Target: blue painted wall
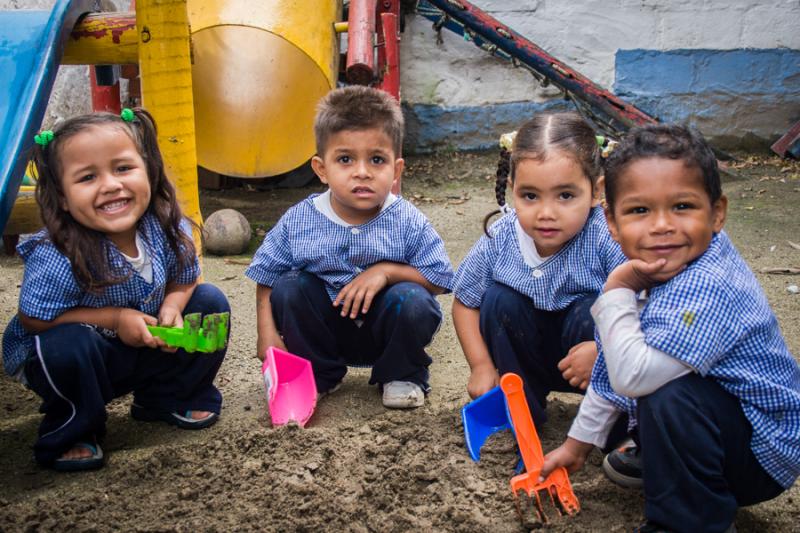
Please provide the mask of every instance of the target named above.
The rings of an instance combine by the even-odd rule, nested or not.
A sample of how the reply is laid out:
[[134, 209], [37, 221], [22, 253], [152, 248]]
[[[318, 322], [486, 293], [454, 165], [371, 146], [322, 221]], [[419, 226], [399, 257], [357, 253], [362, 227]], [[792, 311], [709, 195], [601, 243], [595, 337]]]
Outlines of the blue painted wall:
[[756, 137], [765, 129], [765, 120], [785, 123], [777, 127], [778, 132], [800, 117], [800, 50], [782, 49], [698, 50], [661, 50], [619, 50], [616, 55], [616, 72], [615, 93], [645, 111], [665, 121], [687, 122], [702, 128], [703, 124], [714, 117], [728, 121], [733, 129], [726, 131], [715, 128], [717, 136], [749, 135]]
[[[734, 50], [680, 49], [667, 51], [636, 49], [616, 52], [614, 93], [662, 121], [689, 124], [701, 130], [721, 147], [739, 148], [766, 147], [800, 118], [800, 49], [742, 49]], [[543, 111], [574, 109], [561, 98], [536, 102], [517, 102], [470, 106], [447, 106], [424, 104], [406, 105], [407, 133], [407, 150], [421, 152], [450, 148], [481, 149], [496, 147], [500, 134], [515, 130], [526, 118]]]

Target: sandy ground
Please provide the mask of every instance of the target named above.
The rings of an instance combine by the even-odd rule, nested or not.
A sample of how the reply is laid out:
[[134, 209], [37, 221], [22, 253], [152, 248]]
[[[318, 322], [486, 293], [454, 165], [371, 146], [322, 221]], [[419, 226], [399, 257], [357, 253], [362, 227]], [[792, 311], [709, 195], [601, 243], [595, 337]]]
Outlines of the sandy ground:
[[[466, 453], [460, 419], [468, 373], [449, 318], [452, 296], [439, 297], [447, 318], [430, 349], [435, 362], [431, 370], [433, 391], [422, 409], [409, 412], [385, 411], [375, 388], [368, 386], [366, 370], [352, 370], [339, 391], [321, 401], [308, 427], [270, 427], [255, 349], [254, 284], [242, 275], [249, 257], [205, 258], [205, 279], [222, 287], [232, 302], [234, 321], [230, 350], [217, 380], [226, 400], [220, 422], [212, 428], [197, 433], [133, 421], [128, 415], [130, 398], [122, 398], [109, 405], [108, 435], [104, 445], [109, 461], [101, 472], [61, 475], [36, 467], [31, 451], [39, 419], [37, 397], [6, 377], [0, 378], [0, 531], [217, 531], [240, 530], [289, 531], [519, 531], [542, 527], [531, 516], [520, 522], [508, 484], [517, 460], [514, 440], [506, 431], [489, 440], [480, 463], [473, 463]], [[789, 242], [800, 242], [797, 206], [800, 199], [800, 166], [776, 159], [746, 158], [737, 167], [738, 177], [724, 186], [732, 202], [727, 229], [752, 268], [800, 267], [800, 251]], [[429, 217], [445, 240], [453, 264], [458, 264], [480, 233], [482, 216], [493, 208], [494, 154], [450, 154], [410, 159], [403, 190]], [[550, 516], [552, 531], [625, 531], [642, 520], [643, 500], [639, 492], [617, 488], [600, 472], [601, 453], [594, 451], [586, 468], [571, 478], [583, 510], [575, 517]], [[226, 206], [244, 212], [261, 236], [289, 206], [319, 187], [305, 189], [260, 191], [250, 188], [203, 193], [204, 215]], [[796, 487], [772, 502], [740, 510], [736, 523], [740, 531], [800, 531], [800, 490]], [[787, 286], [800, 284], [800, 276], [758, 273], [793, 353], [800, 355], [800, 295], [789, 293]], [[577, 408], [578, 395], [555, 395], [550, 405], [551, 420], [541, 435], [546, 451], [560, 443]], [[4, 324], [15, 312], [23, 266], [18, 258], [0, 256], [0, 319]]]

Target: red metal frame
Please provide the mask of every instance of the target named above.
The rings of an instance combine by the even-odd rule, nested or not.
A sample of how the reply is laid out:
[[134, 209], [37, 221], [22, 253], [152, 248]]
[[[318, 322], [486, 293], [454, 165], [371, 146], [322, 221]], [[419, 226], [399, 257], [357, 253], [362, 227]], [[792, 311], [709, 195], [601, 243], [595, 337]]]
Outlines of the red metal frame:
[[376, 18], [376, 0], [352, 0], [349, 5], [348, 26], [348, 45], [346, 65], [346, 78], [350, 83], [362, 85], [369, 85], [373, 82], [375, 70], [375, 54], [373, 44], [373, 37], [375, 32]]

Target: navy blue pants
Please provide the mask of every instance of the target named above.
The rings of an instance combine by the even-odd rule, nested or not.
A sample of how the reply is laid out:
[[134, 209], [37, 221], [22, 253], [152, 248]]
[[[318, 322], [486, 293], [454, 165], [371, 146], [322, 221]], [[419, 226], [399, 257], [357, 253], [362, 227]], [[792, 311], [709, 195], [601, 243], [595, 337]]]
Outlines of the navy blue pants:
[[441, 322], [442, 314], [436, 299], [421, 285], [411, 282], [402, 282], [389, 286], [376, 295], [367, 314], [357, 317], [363, 322], [360, 328], [355, 320], [340, 315], [340, 308], [333, 307], [323, 281], [314, 275], [303, 271], [290, 271], [281, 276], [273, 286], [270, 299], [274, 320], [289, 351], [312, 362], [318, 392], [326, 392], [340, 382], [347, 372], [347, 366], [372, 366], [370, 384], [381, 384], [397, 380], [414, 382], [428, 392], [428, 368], [432, 361], [425, 349], [432, 339]]
[[678, 532], [723, 532], [733, 523], [738, 507], [770, 500], [785, 490], [765, 472], [755, 457], [750, 446], [752, 430], [737, 398], [726, 391], [712, 379], [690, 374], [670, 382], [653, 393], [638, 399], [638, 437], [641, 444], [646, 518], [670, 530]]
[[[182, 413], [188, 410], [219, 412], [223, 398], [213, 382], [227, 349], [210, 354], [189, 354], [179, 349], [174, 355], [157, 349], [129, 347], [116, 338], [103, 336], [95, 327], [79, 324], [63, 324], [36, 335], [36, 353], [26, 362], [25, 375], [29, 385], [43, 400], [40, 410], [44, 416], [34, 448], [35, 458], [42, 465], [49, 466], [77, 442], [101, 439], [105, 435], [106, 403], [133, 391], [134, 402], [144, 407]], [[202, 283], [195, 290], [183, 313], [200, 312], [204, 314], [231, 311], [224, 293], [212, 285]]]
[[581, 342], [594, 340], [594, 322], [589, 311], [597, 296], [593, 295], [577, 300], [563, 311], [545, 311], [535, 308], [530, 298], [503, 284], [493, 283], [485, 292], [480, 309], [480, 331], [500, 376], [511, 371], [523, 379], [526, 397], [535, 425], [540, 426], [546, 422], [546, 398], [551, 391], [584, 393], [579, 389], [571, 386], [563, 377], [557, 366], [559, 362], [573, 346]]

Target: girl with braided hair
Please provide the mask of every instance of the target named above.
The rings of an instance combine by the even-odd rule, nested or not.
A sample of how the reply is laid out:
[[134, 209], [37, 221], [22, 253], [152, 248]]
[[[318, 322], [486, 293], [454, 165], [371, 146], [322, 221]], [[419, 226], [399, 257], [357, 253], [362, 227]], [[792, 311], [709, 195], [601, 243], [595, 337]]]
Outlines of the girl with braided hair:
[[[501, 374], [513, 372], [522, 377], [528, 403], [535, 423], [541, 426], [546, 420], [546, 397], [552, 391], [584, 392], [587, 387], [597, 353], [590, 307], [602, 289], [608, 273], [626, 259], [610, 235], [600, 203], [602, 180], [601, 149], [592, 128], [576, 113], [541, 114], [525, 123], [518, 131], [509, 152], [505, 149], [497, 172], [496, 195], [500, 209], [489, 214], [484, 222], [485, 235], [476, 243], [460, 266], [455, 277], [453, 315], [456, 331], [471, 371], [467, 389], [471, 397], [478, 397], [497, 385]], [[511, 190], [513, 209], [506, 204], [506, 188]], [[489, 219], [499, 212], [503, 216], [487, 228]]]

